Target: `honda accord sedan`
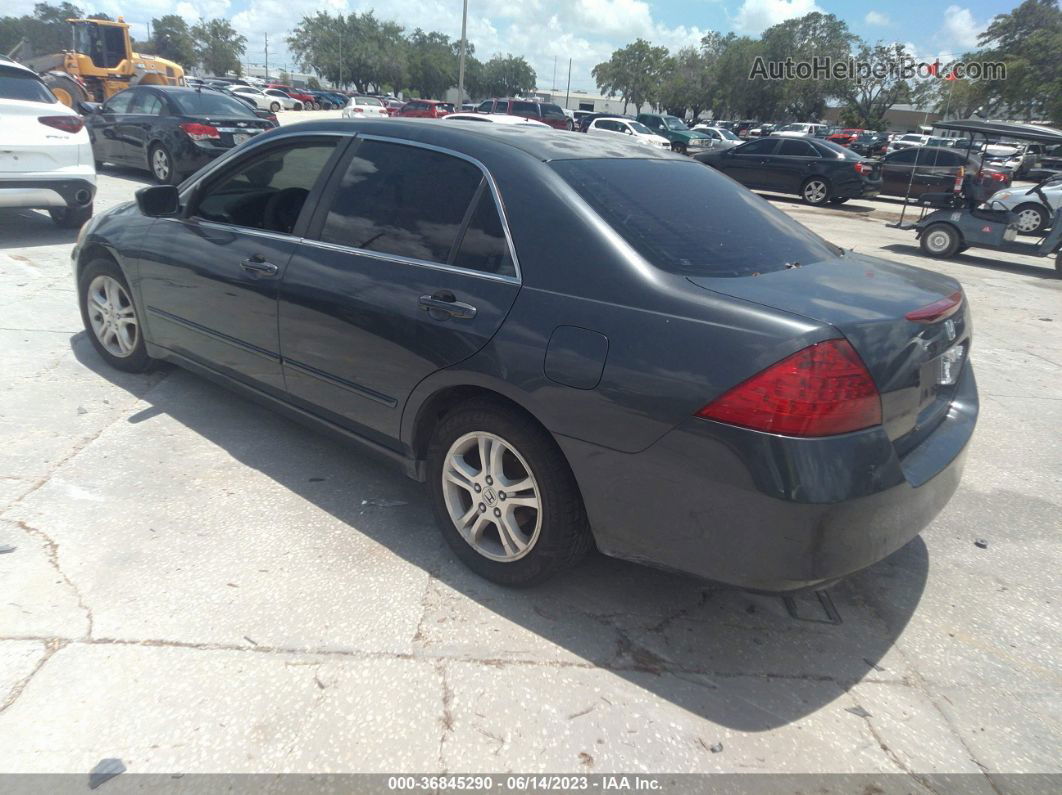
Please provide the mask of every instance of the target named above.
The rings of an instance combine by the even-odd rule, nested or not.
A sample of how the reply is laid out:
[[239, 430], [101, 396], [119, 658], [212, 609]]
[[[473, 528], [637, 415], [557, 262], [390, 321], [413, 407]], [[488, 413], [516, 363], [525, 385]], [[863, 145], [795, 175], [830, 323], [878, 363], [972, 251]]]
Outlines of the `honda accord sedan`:
[[956, 488], [979, 408], [970, 351], [971, 313], [959, 284], [945, 276], [844, 250], [823, 240], [729, 178], [686, 157], [624, 141], [547, 135], [515, 125], [467, 125], [394, 119], [370, 122], [316, 121], [263, 133], [175, 186], [144, 187], [133, 202], [98, 216], [83, 228], [73, 252], [80, 307], [89, 338], [102, 358], [117, 369], [139, 372], [164, 359], [221, 382], [390, 458], [428, 487], [441, 532], [460, 560], [487, 579], [510, 585], [532, 584], [580, 560], [588, 549], [754, 589], [781, 591], [817, 587], [877, 562], [915, 537], [947, 502]]

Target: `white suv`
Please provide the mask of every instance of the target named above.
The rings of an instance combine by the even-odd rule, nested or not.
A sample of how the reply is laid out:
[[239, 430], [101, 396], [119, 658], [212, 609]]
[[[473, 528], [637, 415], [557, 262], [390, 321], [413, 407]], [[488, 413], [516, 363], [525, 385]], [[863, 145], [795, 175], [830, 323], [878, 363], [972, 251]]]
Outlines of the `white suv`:
[[90, 140], [82, 119], [77, 113], [59, 102], [34, 71], [0, 55], [0, 195], [0, 207], [47, 209], [54, 221], [61, 227], [78, 228], [91, 217], [96, 186], [96, 173]]

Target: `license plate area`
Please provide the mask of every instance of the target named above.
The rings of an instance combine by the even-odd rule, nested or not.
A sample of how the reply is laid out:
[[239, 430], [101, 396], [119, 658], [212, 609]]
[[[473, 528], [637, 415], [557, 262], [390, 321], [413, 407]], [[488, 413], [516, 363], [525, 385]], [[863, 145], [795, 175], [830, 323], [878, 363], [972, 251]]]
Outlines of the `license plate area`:
[[238, 146], [248, 140], [252, 135], [245, 133], [237, 133], [233, 135], [233, 140], [234, 146]]
[[952, 386], [956, 384], [965, 358], [965, 345], [956, 345], [943, 353], [937, 360], [936, 382], [938, 386]]

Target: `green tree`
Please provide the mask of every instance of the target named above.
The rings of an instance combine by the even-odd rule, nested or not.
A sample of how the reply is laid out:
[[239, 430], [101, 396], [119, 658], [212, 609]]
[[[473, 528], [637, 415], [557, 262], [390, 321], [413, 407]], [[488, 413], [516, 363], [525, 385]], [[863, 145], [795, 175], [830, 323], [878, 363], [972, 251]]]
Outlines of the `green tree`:
[[242, 73], [241, 56], [245, 53], [247, 38], [237, 33], [228, 20], [222, 19], [201, 20], [190, 30], [196, 46], [196, 54], [205, 71], [216, 76], [224, 76], [230, 71], [239, 77]]
[[287, 40], [288, 46], [298, 64], [333, 83], [346, 87], [352, 84], [359, 91], [389, 87], [399, 89], [405, 86], [407, 75], [407, 43], [402, 34], [403, 28], [392, 21], [379, 21], [371, 11], [366, 13], [332, 16], [323, 12], [302, 18]]
[[494, 56], [483, 64], [481, 82], [484, 93], [493, 96], [513, 96], [529, 93], [536, 88], [537, 76], [534, 70], [523, 57], [507, 54]]
[[69, 50], [71, 46], [71, 29], [66, 20], [72, 18], [83, 18], [83, 10], [65, 1], [59, 5], [41, 3], [35, 4], [33, 14], [19, 17], [8, 16], [0, 17], [0, 53], [5, 54], [12, 50], [25, 39], [26, 43], [20, 50], [17, 57], [24, 59]]
[[440, 97], [451, 87], [458, 83], [458, 43], [452, 42], [447, 35], [436, 32], [427, 33], [418, 28], [408, 37], [408, 87], [423, 97]]
[[[814, 12], [799, 18], [788, 20], [765, 30], [761, 37], [765, 59], [779, 61], [791, 57], [794, 61], [813, 63], [818, 59], [825, 64], [825, 59], [842, 60], [848, 57], [857, 38], [848, 29], [847, 25], [834, 15]], [[843, 88], [839, 81], [831, 79], [796, 80], [776, 81], [770, 86], [763, 86], [765, 92], [787, 117], [802, 121], [818, 120], [823, 116], [828, 98], [835, 96]]]
[[621, 49], [614, 51], [608, 61], [596, 65], [591, 72], [600, 90], [607, 96], [619, 94], [624, 103], [624, 113], [630, 103], [638, 110], [645, 104], [655, 104], [660, 94], [664, 71], [668, 64], [668, 52], [666, 48], [654, 46], [641, 38]]
[[310, 76], [307, 81], [307, 87], [312, 90], [321, 90], [321, 85], [318, 79], [314, 76]]
[[699, 48], [687, 47], [668, 59], [664, 67], [664, 75], [660, 87], [658, 100], [660, 105], [673, 115], [684, 117], [689, 109], [695, 118], [707, 107], [709, 69], [705, 55]]
[[[890, 73], [886, 72], [880, 76], [871, 75], [865, 78], [854, 78], [841, 84], [838, 93], [846, 102], [843, 112], [844, 119], [853, 126], [871, 129], [884, 129], [887, 125], [884, 118], [886, 113], [894, 104], [910, 101], [912, 97], [912, 86], [910, 82]], [[905, 47], [901, 43], [871, 45], [860, 43], [856, 56], [857, 61], [872, 63], [901, 63], [908, 57]]]
[[185, 20], [177, 15], [166, 15], [157, 19], [152, 19], [151, 25], [152, 31], [152, 43], [155, 54], [175, 62], [187, 69], [195, 65], [198, 59], [195, 40]]

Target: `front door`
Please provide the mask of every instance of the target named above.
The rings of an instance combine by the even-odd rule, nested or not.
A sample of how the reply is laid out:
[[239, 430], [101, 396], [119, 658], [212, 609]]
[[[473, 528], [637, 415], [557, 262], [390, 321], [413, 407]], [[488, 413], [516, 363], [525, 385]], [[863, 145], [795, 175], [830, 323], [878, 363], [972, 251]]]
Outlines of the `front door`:
[[117, 126], [129, 109], [133, 98], [133, 91], [126, 90], [113, 96], [103, 104], [99, 111], [89, 116], [86, 121], [95, 161], [123, 164], [127, 162], [123, 158], [124, 152], [118, 145], [116, 139]]
[[193, 191], [182, 217], [158, 220], [142, 243], [139, 285], [151, 340], [160, 345], [225, 374], [277, 393], [284, 391], [277, 330], [277, 296], [279, 283], [298, 242], [296, 235], [307, 200], [325, 171], [341, 137], [309, 138], [253, 150], [218, 173], [209, 175], [199, 188]]
[[154, 90], [140, 88], [132, 90], [133, 98], [127, 113], [118, 118], [115, 127], [115, 139], [122, 148], [124, 161], [142, 168], [149, 167], [147, 147], [151, 131], [158, 121], [158, 117], [164, 115], [166, 111], [162, 98]]
[[767, 168], [769, 157], [775, 149], [779, 139], [768, 138], [754, 141], [723, 152], [724, 171], [740, 183], [749, 187], [758, 188], [771, 188], [767, 175]]
[[320, 207], [284, 275], [280, 293], [280, 343], [290, 396], [327, 418], [384, 444], [398, 437], [402, 406], [415, 386], [427, 375], [474, 355], [497, 331], [519, 291], [518, 271], [492, 187], [479, 166], [457, 154], [366, 136], [357, 142], [322, 197]]

